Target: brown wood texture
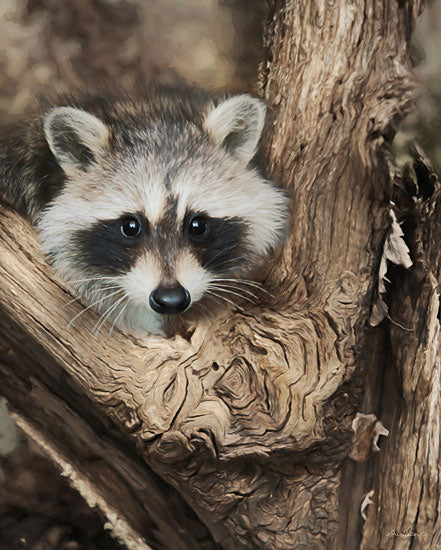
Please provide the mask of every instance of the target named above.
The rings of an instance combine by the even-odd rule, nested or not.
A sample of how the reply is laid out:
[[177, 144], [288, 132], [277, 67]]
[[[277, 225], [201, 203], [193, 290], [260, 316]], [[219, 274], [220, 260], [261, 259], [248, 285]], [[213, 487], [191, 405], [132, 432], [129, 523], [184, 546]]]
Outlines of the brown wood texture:
[[411, 270], [395, 269], [390, 271], [391, 289], [389, 296], [391, 322], [387, 324], [386, 349], [380, 368], [382, 382], [377, 398], [383, 421], [392, 429], [379, 456], [370, 487], [374, 492], [364, 528], [360, 549], [373, 550], [378, 548], [411, 549], [433, 549], [441, 547], [441, 513], [440, 485], [441, 462], [440, 446], [441, 398], [440, 375], [441, 371], [439, 282], [441, 275], [441, 248], [439, 242], [441, 231], [441, 186], [426, 159], [416, 151], [413, 178], [408, 174], [394, 178], [393, 199], [415, 263]]
[[[418, 305], [420, 331], [412, 334], [393, 325], [389, 339], [388, 328], [369, 329], [367, 322], [376, 290], [379, 264], [389, 224], [388, 203], [394, 187], [383, 154], [397, 120], [410, 108], [414, 89], [408, 50], [410, 33], [420, 8], [420, 1], [272, 1], [265, 35], [267, 56], [261, 70], [260, 85], [271, 111], [266, 140], [267, 174], [292, 192], [292, 228], [283, 254], [268, 265], [263, 279], [274, 297], [254, 306], [244, 305], [200, 321], [185, 337], [133, 339], [118, 332], [91, 334], [97, 316], [89, 311], [70, 329], [67, 323], [82, 307], [78, 304], [65, 305], [71, 298], [39, 254], [35, 236], [22, 220], [5, 209], [0, 214], [0, 265], [1, 391], [43, 440], [94, 485], [95, 489], [134, 531], [169, 548], [277, 549], [348, 548], [373, 548], [398, 548], [404, 538], [390, 536], [386, 529], [425, 528], [439, 516], [430, 507], [438, 496], [439, 386], [437, 303], [438, 271], [423, 269], [424, 277], [411, 269], [401, 284], [419, 302], [391, 300], [391, 314], [402, 320]], [[382, 413], [381, 373], [390, 352], [396, 373], [390, 382], [398, 394], [398, 377], [404, 383], [398, 409], [387, 414], [391, 435], [384, 452], [364, 466], [343, 463], [351, 449], [353, 417], [363, 403], [365, 413]], [[408, 490], [399, 482], [412, 466], [407, 453], [410, 443], [424, 472]], [[359, 515], [363, 494], [373, 488], [378, 513], [371, 504], [364, 529]], [[434, 207], [429, 214], [423, 209], [413, 211], [417, 226], [423, 217], [428, 238]], [[418, 387], [430, 407], [422, 410], [416, 400]], [[431, 532], [433, 542], [439, 544], [439, 529]], [[431, 250], [431, 266], [439, 257]]]
[[[19, 413], [19, 424], [28, 436], [41, 445], [84, 497], [108, 518], [114, 535], [132, 550], [145, 549], [158, 547], [187, 549], [214, 548], [208, 532], [173, 489], [163, 483], [136, 455], [135, 448], [125, 436], [137, 427], [133, 418], [119, 416], [122, 410], [118, 400], [112, 405], [112, 385], [121, 389], [118, 372], [129, 364], [134, 376], [138, 366], [137, 351], [139, 347], [120, 335], [109, 338], [108, 345], [92, 335], [93, 324], [70, 330], [66, 328], [73, 311], [65, 305], [72, 299], [54, 278], [40, 253], [32, 230], [13, 212], [2, 208], [0, 227], [2, 237], [0, 271], [2, 281], [0, 287], [0, 370], [1, 392]], [[100, 406], [96, 398], [100, 393], [119, 420], [117, 427]], [[144, 391], [141, 382], [139, 395]]]

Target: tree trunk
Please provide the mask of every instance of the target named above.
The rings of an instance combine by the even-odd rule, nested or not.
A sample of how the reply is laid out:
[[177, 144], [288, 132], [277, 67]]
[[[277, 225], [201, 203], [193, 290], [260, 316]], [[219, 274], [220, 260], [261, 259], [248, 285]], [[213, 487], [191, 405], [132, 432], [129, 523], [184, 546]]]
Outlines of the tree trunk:
[[[42, 259], [33, 233], [19, 217], [4, 208], [0, 218], [0, 291], [1, 392], [10, 400], [23, 429], [46, 449], [77, 488], [108, 516], [115, 532], [130, 548], [317, 549], [429, 548], [441, 543], [439, 484], [440, 385], [438, 297], [440, 233], [439, 187], [420, 156], [416, 162], [418, 182], [407, 177], [392, 179], [384, 158], [384, 146], [392, 139], [396, 122], [410, 108], [414, 88], [408, 52], [409, 36], [420, 8], [420, 1], [272, 0], [266, 31], [266, 59], [261, 68], [260, 84], [271, 111], [266, 140], [267, 175], [292, 191], [292, 231], [282, 255], [265, 269], [264, 282], [274, 297], [256, 306], [237, 307], [200, 322], [185, 334], [168, 340], [154, 336], [137, 341], [116, 331], [92, 336], [96, 314], [86, 313], [73, 329], [66, 326], [81, 307], [76, 303], [63, 307], [70, 297]], [[391, 198], [414, 262], [412, 269], [395, 268], [386, 298], [383, 293], [385, 257], [409, 265], [406, 247], [391, 212]], [[391, 431], [379, 455], [369, 451], [382, 427], [377, 418]], [[365, 495], [371, 491], [372, 506], [364, 507]]]

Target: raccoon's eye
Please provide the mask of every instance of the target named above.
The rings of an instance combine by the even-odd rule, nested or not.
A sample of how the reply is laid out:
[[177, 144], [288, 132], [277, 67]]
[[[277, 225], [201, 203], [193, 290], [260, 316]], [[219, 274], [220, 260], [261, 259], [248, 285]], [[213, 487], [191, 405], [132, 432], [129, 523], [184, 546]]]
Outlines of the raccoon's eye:
[[209, 228], [207, 220], [202, 216], [196, 216], [191, 219], [188, 227], [188, 231], [190, 238], [196, 240], [200, 240], [207, 236]]
[[141, 224], [137, 217], [133, 216], [127, 216], [122, 219], [120, 228], [122, 233], [125, 237], [132, 238], [139, 236], [141, 229]]

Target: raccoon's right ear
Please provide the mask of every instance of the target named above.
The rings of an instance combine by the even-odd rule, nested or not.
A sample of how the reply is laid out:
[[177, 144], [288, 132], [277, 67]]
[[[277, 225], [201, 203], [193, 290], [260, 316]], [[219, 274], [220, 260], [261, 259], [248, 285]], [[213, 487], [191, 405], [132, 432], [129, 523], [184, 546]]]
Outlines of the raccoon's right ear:
[[84, 171], [104, 153], [108, 142], [109, 130], [105, 124], [95, 116], [80, 109], [69, 107], [56, 107], [49, 111], [44, 118], [44, 130], [46, 139], [53, 154], [66, 174], [71, 175], [79, 171]]

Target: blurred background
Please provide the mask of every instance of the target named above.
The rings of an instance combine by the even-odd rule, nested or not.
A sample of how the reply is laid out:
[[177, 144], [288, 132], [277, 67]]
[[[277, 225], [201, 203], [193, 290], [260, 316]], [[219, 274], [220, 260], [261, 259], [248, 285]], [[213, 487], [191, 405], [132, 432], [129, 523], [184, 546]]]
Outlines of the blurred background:
[[[117, 82], [126, 90], [134, 90], [155, 78], [165, 82], [195, 84], [208, 89], [257, 92], [258, 67], [263, 57], [262, 27], [266, 19], [267, 0], [0, 0], [0, 114], [3, 124], [32, 109], [38, 99], [95, 83]], [[0, 400], [0, 550], [102, 550], [116, 550], [120, 547], [105, 531], [101, 520], [68, 485], [34, 445], [19, 434], [7, 412], [5, 403]], [[407, 159], [407, 146], [418, 141], [439, 170], [441, 166], [441, 0], [436, 0], [424, 13], [414, 34], [413, 55], [419, 90], [414, 110], [401, 127], [396, 140], [398, 155], [403, 163]]]
[[34, 99], [47, 94], [48, 89], [61, 92], [95, 82], [116, 81], [128, 91], [158, 77], [167, 83], [186, 82], [208, 88], [224, 88], [251, 91], [256, 89], [257, 67], [263, 51], [261, 29], [266, 7], [264, 0], [0, 0], [0, 111], [12, 117], [30, 106]]

